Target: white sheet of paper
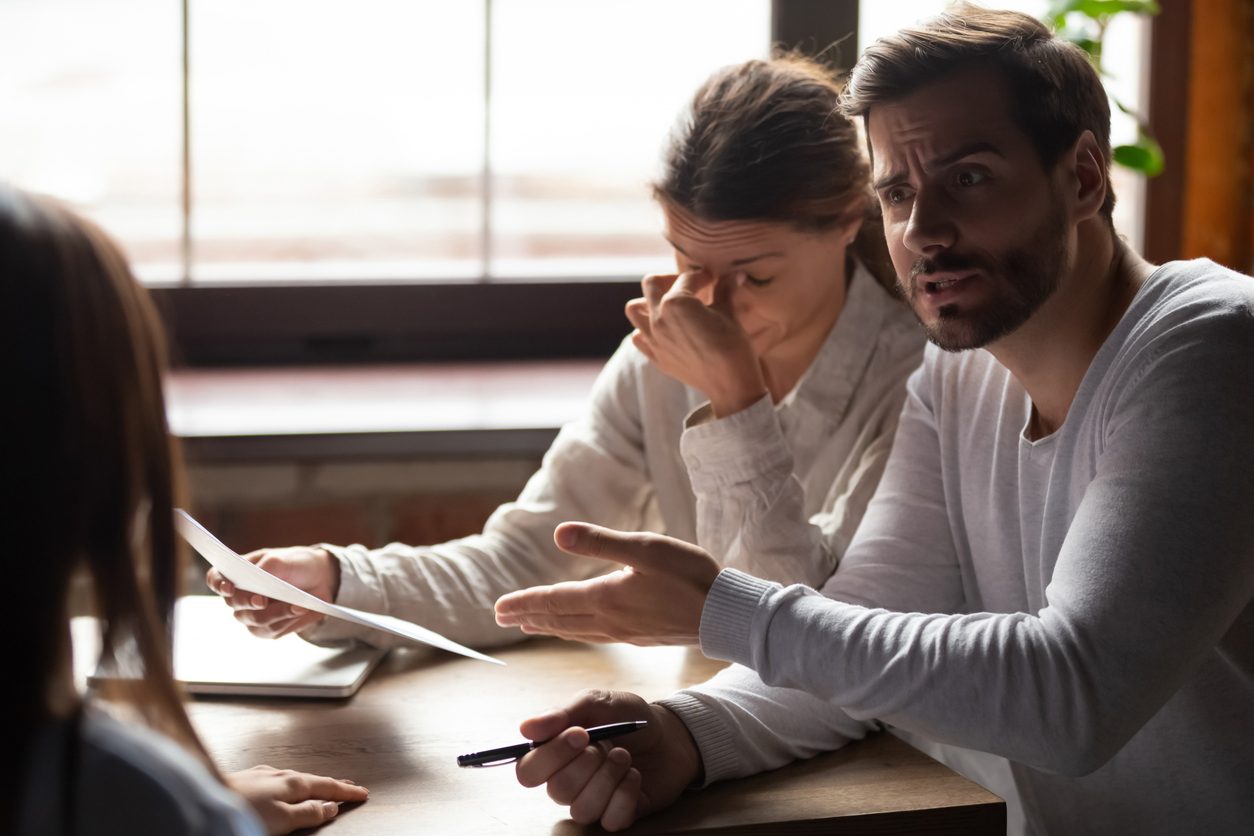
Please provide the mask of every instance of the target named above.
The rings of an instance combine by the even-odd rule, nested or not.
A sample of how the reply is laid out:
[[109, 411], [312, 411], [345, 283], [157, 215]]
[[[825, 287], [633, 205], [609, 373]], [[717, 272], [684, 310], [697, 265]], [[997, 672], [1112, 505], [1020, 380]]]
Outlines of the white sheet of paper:
[[321, 614], [379, 630], [475, 659], [503, 665], [502, 661], [478, 652], [452, 641], [437, 633], [407, 621], [390, 616], [369, 613], [329, 603], [276, 577], [243, 558], [222, 543], [182, 509], [176, 509], [176, 526], [186, 541], [212, 565], [238, 588], [301, 607]]

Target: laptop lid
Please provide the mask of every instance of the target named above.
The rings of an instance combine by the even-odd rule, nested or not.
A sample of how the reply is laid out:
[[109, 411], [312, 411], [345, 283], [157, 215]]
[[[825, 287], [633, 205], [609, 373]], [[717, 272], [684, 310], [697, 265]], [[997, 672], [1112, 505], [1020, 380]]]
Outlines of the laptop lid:
[[[275, 640], [255, 638], [235, 619], [231, 610], [218, 596], [184, 596], [176, 602], [174, 625], [174, 675], [191, 694], [313, 698], [345, 698], [355, 693], [387, 651], [359, 644], [347, 647], [317, 647], [292, 634]], [[99, 654], [99, 630], [95, 618], [75, 618], [72, 625], [77, 672], [89, 669]], [[86, 677], [93, 683], [103, 676], [97, 670]]]

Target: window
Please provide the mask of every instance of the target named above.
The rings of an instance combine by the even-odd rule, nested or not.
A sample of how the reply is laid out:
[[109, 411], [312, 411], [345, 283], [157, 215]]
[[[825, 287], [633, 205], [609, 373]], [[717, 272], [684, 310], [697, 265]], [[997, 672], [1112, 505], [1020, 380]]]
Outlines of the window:
[[[670, 263], [647, 189], [663, 139], [692, 90], [715, 67], [768, 53], [770, 40], [769, 0], [479, 0], [363, 0], [350, 4], [328, 0], [187, 0], [187, 92], [184, 100], [182, 12], [171, 0], [9, 0], [0, 3], [0, 177], [71, 200], [120, 238], [145, 282], [196, 285], [299, 282], [460, 281], [636, 276]], [[185, 161], [182, 126], [185, 106], [189, 127]], [[189, 199], [186, 217], [181, 210], [185, 182]]]

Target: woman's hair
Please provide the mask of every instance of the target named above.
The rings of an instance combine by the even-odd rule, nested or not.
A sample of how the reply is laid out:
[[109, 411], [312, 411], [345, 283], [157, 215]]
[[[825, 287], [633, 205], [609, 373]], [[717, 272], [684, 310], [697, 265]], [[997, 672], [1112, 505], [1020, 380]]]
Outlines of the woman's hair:
[[13, 642], [8, 679], [16, 688], [17, 763], [24, 769], [37, 733], [51, 721], [53, 693], [69, 653], [68, 602], [76, 577], [87, 581], [96, 614], [103, 620], [101, 661], [126, 678], [118, 691], [153, 727], [178, 740], [213, 769], [186, 716], [171, 671], [169, 625], [182, 573], [172, 514], [179, 491], [181, 469], [177, 447], [168, 432], [161, 385], [166, 356], [162, 329], [148, 294], [135, 280], [117, 246], [98, 228], [50, 199], [32, 196], [0, 183], [0, 280], [5, 337], [7, 422], [5, 471], [11, 491], [4, 517], [8, 596], [5, 631]]
[[886, 287], [896, 288], [876, 202], [871, 192], [869, 168], [856, 124], [839, 110], [841, 88], [834, 71], [815, 60], [795, 53], [783, 53], [770, 60], [752, 60], [717, 71], [697, 91], [664, 151], [662, 176], [653, 185], [654, 198], [709, 221], [769, 221], [786, 223], [801, 231], [823, 232], [861, 217], [862, 224], [852, 250]]

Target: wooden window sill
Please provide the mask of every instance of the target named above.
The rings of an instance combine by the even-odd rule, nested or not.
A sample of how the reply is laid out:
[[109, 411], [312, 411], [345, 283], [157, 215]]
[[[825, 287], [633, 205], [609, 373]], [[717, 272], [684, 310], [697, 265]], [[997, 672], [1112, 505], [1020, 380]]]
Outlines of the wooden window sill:
[[195, 462], [288, 459], [317, 459], [416, 456], [541, 455], [560, 427], [581, 414], [602, 363], [601, 359], [537, 361], [230, 369], [189, 368], [172, 371], [165, 382], [171, 430], [182, 439], [187, 457]]

